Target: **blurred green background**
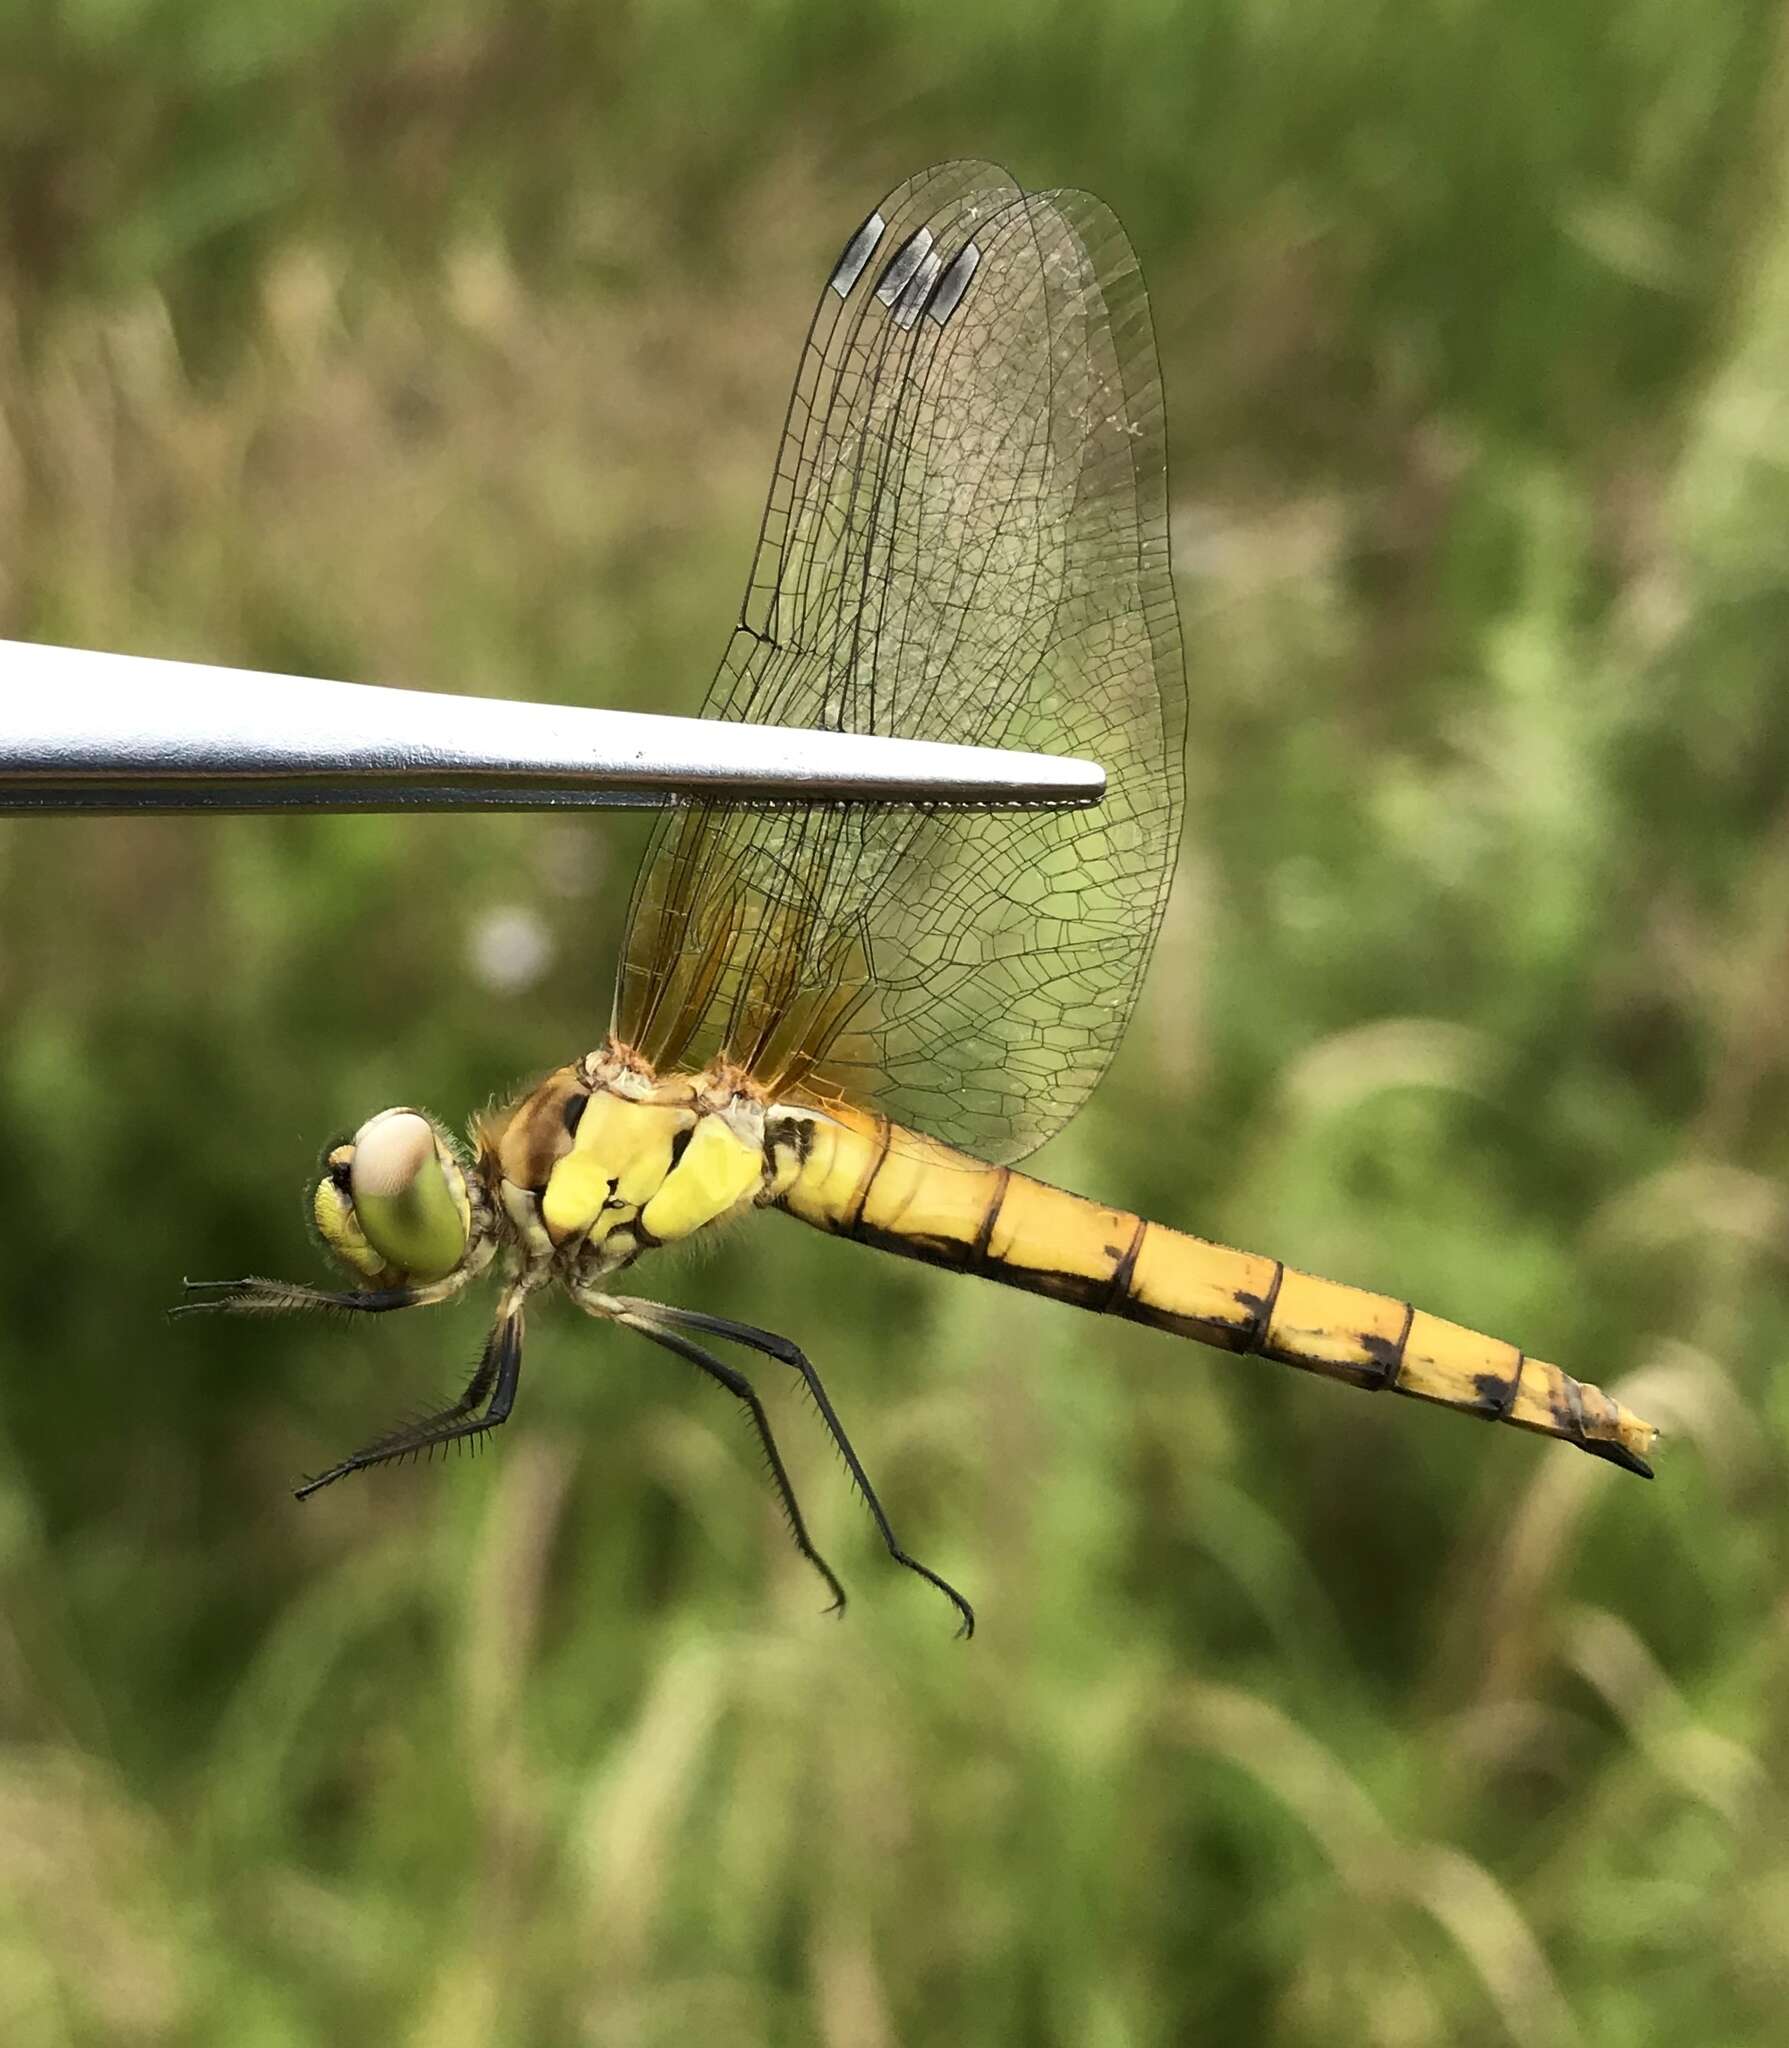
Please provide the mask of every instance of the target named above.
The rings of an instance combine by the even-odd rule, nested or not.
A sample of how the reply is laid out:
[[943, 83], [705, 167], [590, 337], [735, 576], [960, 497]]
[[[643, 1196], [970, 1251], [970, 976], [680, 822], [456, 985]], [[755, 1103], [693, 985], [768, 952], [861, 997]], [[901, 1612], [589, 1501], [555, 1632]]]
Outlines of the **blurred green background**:
[[844, 1623], [824, 1619], [730, 1406], [661, 1356], [563, 1312], [536, 1318], [518, 1417], [484, 1458], [377, 1475], [297, 1508], [285, 1487], [464, 1373], [485, 1305], [369, 1327], [164, 1323], [182, 1273], [318, 1275], [301, 1196], [323, 1141], [394, 1099], [463, 1114], [599, 1039], [638, 826], [534, 819], [31, 822], [0, 829], [0, 2036], [10, 2043], [974, 2044], [1765, 2044], [1789, 2033], [1789, 272], [1789, 46], [1765, 0], [1130, 0], [1130, 4], [393, 5], [381, 0], [55, 0], [0, 20], [0, 633], [270, 668], [672, 710], [695, 708], [735, 611], [807, 310], [844, 234], [899, 177], [953, 152], [1100, 192], [1127, 222], [1153, 289], [1171, 421], [1176, 559], [1192, 686], [1191, 812], [1181, 876], [1137, 1026], [1095, 1103], [1037, 1167], [1067, 1184], [1506, 1335], [1616, 1390], [1672, 1433], [1650, 1488], [1569, 1451], [919, 1270], [768, 1217], [642, 1284], [789, 1332], [817, 1357], [909, 1542], [978, 1604], [969, 1647], [934, 1594], [887, 1564], [808, 1412], [763, 1374], [818, 1538], [855, 1593]]

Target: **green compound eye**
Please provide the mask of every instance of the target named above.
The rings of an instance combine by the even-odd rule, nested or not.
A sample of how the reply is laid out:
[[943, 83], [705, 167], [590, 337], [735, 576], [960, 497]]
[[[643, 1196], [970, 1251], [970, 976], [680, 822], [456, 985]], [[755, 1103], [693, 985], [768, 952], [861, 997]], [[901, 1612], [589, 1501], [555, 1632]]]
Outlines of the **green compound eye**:
[[384, 1264], [412, 1281], [431, 1282], [456, 1271], [465, 1256], [470, 1233], [470, 1215], [463, 1171], [428, 1119], [409, 1109], [392, 1109], [371, 1118], [356, 1135], [347, 1171], [353, 1216], [366, 1243]]

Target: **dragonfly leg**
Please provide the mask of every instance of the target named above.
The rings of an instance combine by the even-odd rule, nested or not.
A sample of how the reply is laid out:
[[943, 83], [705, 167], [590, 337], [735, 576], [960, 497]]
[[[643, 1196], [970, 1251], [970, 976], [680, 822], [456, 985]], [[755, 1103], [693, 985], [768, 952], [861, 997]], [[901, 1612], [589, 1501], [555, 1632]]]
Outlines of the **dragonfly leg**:
[[275, 1314], [322, 1311], [383, 1313], [436, 1303], [456, 1295], [466, 1282], [461, 1273], [430, 1285], [335, 1291], [255, 1276], [229, 1281], [182, 1281], [187, 1298], [167, 1311], [174, 1318], [204, 1313]]
[[520, 1306], [505, 1310], [488, 1339], [477, 1367], [460, 1398], [446, 1408], [400, 1424], [340, 1462], [295, 1488], [295, 1497], [301, 1500], [351, 1473], [404, 1458], [437, 1445], [479, 1437], [505, 1423], [511, 1411], [518, 1383], [523, 1330]]
[[761, 1400], [747, 1377], [656, 1317], [631, 1312], [635, 1309], [657, 1309], [654, 1303], [617, 1303], [611, 1319], [633, 1330], [697, 1367], [740, 1401], [746, 1409], [762, 1449], [793, 1540], [799, 1552], [818, 1572], [834, 1596], [827, 1612], [843, 1613], [848, 1600], [841, 1582], [811, 1540], [793, 1488]]
[[631, 1320], [656, 1322], [663, 1329], [693, 1330], [738, 1343], [794, 1370], [801, 1377], [832, 1439], [861, 1494], [892, 1559], [932, 1585], [952, 1603], [961, 1618], [961, 1633], [966, 1639], [974, 1634], [975, 1616], [969, 1602], [950, 1583], [908, 1553], [898, 1542], [886, 1513], [813, 1364], [795, 1343], [773, 1332], [693, 1310], [647, 1301], [617, 1300]]

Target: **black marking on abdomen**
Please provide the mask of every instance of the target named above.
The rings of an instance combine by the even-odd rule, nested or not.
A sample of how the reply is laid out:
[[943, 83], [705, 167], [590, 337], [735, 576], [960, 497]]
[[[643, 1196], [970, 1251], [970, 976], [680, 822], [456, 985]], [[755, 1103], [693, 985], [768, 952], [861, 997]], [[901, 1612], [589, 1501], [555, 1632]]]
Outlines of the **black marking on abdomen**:
[[861, 1220], [871, 1189], [888, 1156], [891, 1143], [891, 1128], [888, 1118], [879, 1115], [877, 1119], [876, 1153], [840, 1222], [843, 1232], [854, 1237], [866, 1237]]
[[1129, 1244], [1117, 1260], [1105, 1299], [1100, 1305], [1101, 1312], [1112, 1313], [1128, 1298], [1132, 1279], [1142, 1244], [1149, 1226], [1144, 1218], [1138, 1217]]
[[1097, 1312], [1105, 1312], [1109, 1282], [1099, 1277], [1067, 1272], [1052, 1268], [1035, 1268], [1002, 1260], [994, 1262], [991, 1270], [1011, 1284], [1032, 1293]]
[[1481, 1411], [1487, 1419], [1499, 1421], [1507, 1420], [1518, 1397], [1522, 1377], [1526, 1362], [1526, 1353], [1519, 1353], [1513, 1374], [1506, 1378], [1490, 1372], [1474, 1375], [1474, 1385], [1481, 1398]]
[[990, 1259], [989, 1250], [993, 1233], [1011, 1181], [1011, 1168], [1002, 1165], [998, 1170], [999, 1177], [973, 1242], [972, 1255], [975, 1263], [982, 1267], [995, 1262]]
[[1406, 1314], [1400, 1334], [1395, 1341], [1388, 1341], [1374, 1333], [1362, 1333], [1359, 1340], [1368, 1357], [1380, 1367], [1380, 1375], [1376, 1382], [1369, 1383], [1374, 1391], [1395, 1390], [1402, 1370], [1407, 1343], [1413, 1324], [1415, 1311], [1413, 1304], [1406, 1303]]
[[906, 1232], [860, 1222], [848, 1232], [855, 1242], [943, 1269], [974, 1273], [1024, 1291], [1097, 1312], [1105, 1309], [1110, 1279], [1024, 1265], [1013, 1260], [978, 1255], [972, 1240], [929, 1232]]
[[1620, 1443], [1602, 1440], [1585, 1440], [1580, 1447], [1592, 1455], [1603, 1459], [1647, 1479], [1654, 1478], [1653, 1469], [1646, 1461]]
[[813, 1148], [816, 1126], [810, 1118], [785, 1117], [766, 1123], [766, 1151], [768, 1155], [786, 1150], [793, 1155], [797, 1171], [806, 1165]]
[[1562, 1372], [1554, 1388], [1550, 1405], [1555, 1422], [1559, 1424], [1561, 1433], [1582, 1448], [1591, 1448], [1585, 1426], [1581, 1394], [1577, 1381]]
[[[1232, 1353], [1242, 1354], [1250, 1350], [1249, 1333], [1238, 1325], [1190, 1315], [1154, 1304], [1133, 1295], [1115, 1306], [1116, 1312], [1140, 1324]], [[1244, 1301], [1253, 1302], [1254, 1297], [1241, 1297]]]
[[1245, 1342], [1233, 1347], [1245, 1356], [1259, 1352], [1265, 1343], [1272, 1324], [1272, 1318], [1285, 1273], [1284, 1261], [1276, 1260], [1274, 1276], [1264, 1298], [1237, 1289], [1233, 1298], [1252, 1318]]
[[870, 1248], [949, 1270], [982, 1272], [1000, 1276], [1024, 1272], [999, 1261], [989, 1261], [978, 1268], [973, 1261], [970, 1242], [959, 1238], [927, 1232], [902, 1232], [860, 1222], [846, 1233], [855, 1241]]

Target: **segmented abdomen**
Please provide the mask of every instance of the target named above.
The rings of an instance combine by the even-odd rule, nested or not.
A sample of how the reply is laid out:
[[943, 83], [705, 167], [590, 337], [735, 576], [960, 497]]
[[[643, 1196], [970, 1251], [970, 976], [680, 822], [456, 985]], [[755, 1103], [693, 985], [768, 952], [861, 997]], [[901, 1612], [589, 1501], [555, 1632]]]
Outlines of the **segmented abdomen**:
[[768, 1133], [773, 1153], [784, 1161], [775, 1201], [811, 1225], [929, 1263], [974, 1273], [1102, 1313], [1116, 1314], [1229, 1351], [1257, 1355], [1373, 1390], [1392, 1391], [1565, 1440], [1646, 1477], [1655, 1430], [1601, 1391], [1508, 1344], [1427, 1314], [1402, 1301], [1299, 1272], [1270, 1257], [1240, 1252], [1084, 1199], [852, 1109], [772, 1114]]

